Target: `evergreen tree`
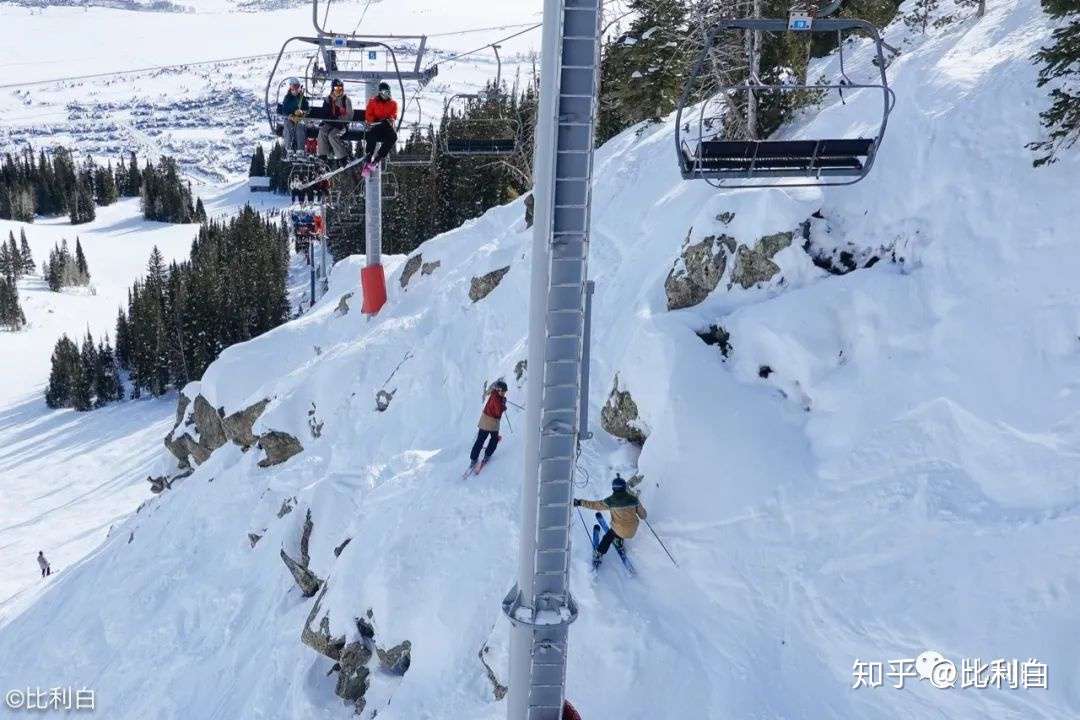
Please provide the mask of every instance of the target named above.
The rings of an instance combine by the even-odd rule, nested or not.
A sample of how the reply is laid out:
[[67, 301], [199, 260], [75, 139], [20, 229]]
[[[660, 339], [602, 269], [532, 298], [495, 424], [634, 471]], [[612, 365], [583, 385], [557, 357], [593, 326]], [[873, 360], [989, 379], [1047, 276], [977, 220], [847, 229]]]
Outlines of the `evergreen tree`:
[[20, 242], [21, 244], [20, 253], [22, 264], [22, 275], [29, 275], [36, 272], [36, 264], [33, 258], [24, 229], [20, 229]]
[[51, 371], [45, 395], [47, 405], [51, 408], [71, 407], [74, 403], [73, 398], [73, 392], [76, 382], [76, 376], [81, 374], [81, 357], [78, 347], [64, 334], [58, 341], [54, 349], [51, 359]]
[[126, 197], [139, 197], [141, 192], [142, 180], [143, 180], [134, 151], [130, 151], [127, 175], [123, 183], [123, 195]]
[[1080, 138], [1080, 7], [1075, 0], [1041, 0], [1045, 12], [1056, 20], [1064, 20], [1066, 24], [1053, 30], [1050, 44], [1041, 48], [1032, 58], [1042, 65], [1039, 71], [1037, 86], [1043, 87], [1051, 83], [1055, 84], [1050, 92], [1051, 106], [1039, 114], [1043, 126], [1048, 132], [1048, 139], [1030, 143], [1028, 147], [1040, 154], [1033, 163], [1036, 167], [1056, 162], [1058, 152], [1070, 149]]
[[86, 182], [85, 176], [80, 175], [72, 187], [68, 196], [67, 204], [71, 225], [87, 223], [95, 219], [96, 213], [92, 186]]
[[97, 359], [98, 363], [95, 374], [95, 406], [100, 407], [111, 401], [123, 399], [123, 389], [120, 381], [119, 372], [113, 350], [106, 335], [106, 339], [97, 346]]
[[[117, 340], [115, 354], [116, 360], [119, 367], [125, 370], [130, 370], [129, 347], [129, 333], [127, 316], [124, 312], [123, 308], [119, 308], [116, 327], [116, 334]], [[129, 306], [131, 305], [130, 292], [129, 294]]]
[[96, 168], [94, 176], [94, 187], [96, 203], [101, 206], [107, 206], [113, 204], [118, 198], [118, 191], [114, 173], [110, 162], [106, 168]]
[[27, 323], [21, 306], [16, 282], [12, 278], [0, 276], [0, 327], [13, 331], [18, 331]]
[[77, 276], [77, 285], [85, 285], [89, 284], [90, 273], [88, 267], [81, 245], [81, 240], [77, 236], [76, 245], [75, 260]]
[[249, 176], [266, 176], [266, 159], [262, 145], [257, 145], [252, 157], [249, 168]]
[[194, 216], [193, 220], [196, 222], [203, 223], [207, 220], [207, 215], [201, 198], [197, 198], [196, 203]]
[[9, 241], [0, 241], [0, 277], [15, 282], [21, 273], [21, 254], [17, 251], [13, 256], [11, 248], [14, 244], [14, 237], [13, 233], [9, 232]]

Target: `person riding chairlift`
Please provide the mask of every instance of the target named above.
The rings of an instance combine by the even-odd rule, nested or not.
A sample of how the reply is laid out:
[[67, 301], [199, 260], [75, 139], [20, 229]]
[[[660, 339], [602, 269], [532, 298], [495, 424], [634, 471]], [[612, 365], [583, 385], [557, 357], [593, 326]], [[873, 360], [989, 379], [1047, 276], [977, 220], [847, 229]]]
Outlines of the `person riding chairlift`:
[[366, 145], [365, 162], [361, 173], [365, 178], [383, 161], [396, 144], [397, 135], [394, 123], [398, 115], [397, 103], [392, 99], [390, 85], [381, 81], [377, 95], [369, 98], [365, 111], [365, 120], [367, 127], [365, 134]]
[[283, 129], [282, 133], [287, 157], [293, 157], [304, 152], [306, 140], [306, 129], [302, 122], [309, 109], [308, 101], [304, 94], [301, 82], [297, 77], [291, 77], [288, 81], [289, 89], [279, 108], [279, 113], [284, 116]]
[[333, 167], [344, 165], [351, 151], [351, 144], [342, 138], [354, 113], [351, 100], [345, 93], [343, 82], [339, 79], [334, 79], [331, 83], [331, 92], [324, 102], [330, 118], [320, 125], [318, 136], [318, 155]]

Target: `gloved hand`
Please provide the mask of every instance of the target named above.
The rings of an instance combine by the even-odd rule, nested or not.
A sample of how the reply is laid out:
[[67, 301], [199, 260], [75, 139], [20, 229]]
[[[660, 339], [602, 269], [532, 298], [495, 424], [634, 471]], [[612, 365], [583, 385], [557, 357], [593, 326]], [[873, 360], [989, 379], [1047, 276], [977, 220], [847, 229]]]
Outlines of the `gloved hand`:
[[580, 507], [581, 503], [580, 499], [576, 498], [575, 497], [572, 501], [572, 505], [575, 507]]
[[299, 122], [305, 117], [305, 113], [301, 110], [296, 110], [291, 114], [290, 119], [294, 122]]

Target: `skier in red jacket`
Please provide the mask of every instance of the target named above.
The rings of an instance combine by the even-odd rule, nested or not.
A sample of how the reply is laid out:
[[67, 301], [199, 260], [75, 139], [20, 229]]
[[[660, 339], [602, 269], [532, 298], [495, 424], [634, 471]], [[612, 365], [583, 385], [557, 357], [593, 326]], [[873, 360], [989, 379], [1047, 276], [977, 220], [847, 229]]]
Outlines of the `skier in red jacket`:
[[388, 83], [382, 82], [379, 86], [378, 94], [369, 99], [365, 111], [365, 120], [367, 127], [365, 134], [366, 147], [365, 162], [362, 173], [366, 178], [372, 171], [389, 153], [395, 147], [397, 138], [395, 124], [398, 114], [397, 103], [391, 97], [391, 91]]
[[[490, 390], [478, 424], [478, 433], [470, 455], [470, 468], [474, 468], [478, 472], [494, 453], [500, 439], [499, 433], [501, 417], [505, 412], [507, 404], [505, 395], [508, 390], [507, 384], [501, 380], [497, 380], [492, 386]], [[486, 441], [487, 445], [483, 461], [478, 464], [481, 451]]]

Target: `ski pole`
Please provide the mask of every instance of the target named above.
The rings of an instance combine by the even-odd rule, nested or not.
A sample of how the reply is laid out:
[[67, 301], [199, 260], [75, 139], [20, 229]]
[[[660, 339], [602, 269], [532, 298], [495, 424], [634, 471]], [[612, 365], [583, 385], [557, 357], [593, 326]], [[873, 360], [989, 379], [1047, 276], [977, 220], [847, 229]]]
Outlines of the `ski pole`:
[[679, 567], [677, 562], [658, 535], [650, 524], [647, 519], [643, 519], [646, 525], [652, 533], [673, 563], [675, 567]]
[[506, 420], [511, 433], [513, 433], [512, 424], [511, 424], [509, 419], [509, 415], [506, 415]]
[[508, 400], [506, 402], [511, 405], [519, 409], [524, 410], [526, 409], [522, 406], [518, 404]]

